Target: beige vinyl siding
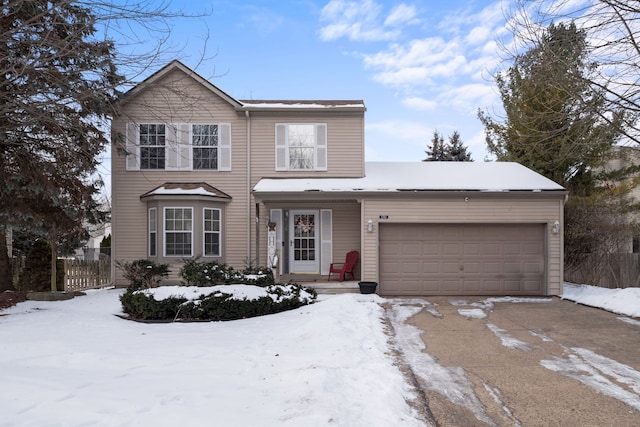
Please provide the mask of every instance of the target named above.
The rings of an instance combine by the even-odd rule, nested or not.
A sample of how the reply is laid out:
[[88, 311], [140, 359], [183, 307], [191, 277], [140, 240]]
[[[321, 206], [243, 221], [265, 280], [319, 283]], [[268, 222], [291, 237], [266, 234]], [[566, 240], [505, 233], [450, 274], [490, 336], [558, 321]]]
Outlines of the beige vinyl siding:
[[[383, 199], [369, 199], [363, 201], [362, 242], [363, 251], [367, 254], [362, 279], [366, 281], [379, 281], [378, 265], [379, 259], [379, 223], [504, 223], [534, 223], [547, 224], [546, 234], [547, 274], [548, 294], [556, 295], [560, 294], [563, 275], [560, 266], [562, 258], [562, 233], [552, 235], [551, 227], [557, 219], [562, 226], [563, 218], [562, 198], [515, 198], [515, 196], [494, 197], [479, 195], [470, 195], [468, 201], [462, 196], [454, 198], [434, 198], [426, 200], [411, 200], [395, 198]], [[370, 217], [374, 223], [374, 231], [370, 233], [366, 231], [366, 222]], [[380, 215], [388, 217], [380, 220]]]
[[[321, 202], [315, 203], [311, 202], [299, 203], [292, 202], [282, 203], [271, 203], [260, 206], [261, 217], [260, 220], [261, 233], [260, 252], [260, 260], [263, 265], [266, 265], [267, 253], [266, 230], [266, 220], [269, 213], [270, 209], [296, 210], [301, 209], [332, 209], [332, 262], [343, 262], [348, 251], [355, 250], [361, 251], [360, 244], [361, 240], [359, 224], [360, 222], [360, 204], [354, 201], [350, 202]], [[357, 279], [360, 275], [360, 270], [361, 262], [359, 261], [356, 267], [355, 275]], [[288, 223], [285, 223], [284, 227], [288, 227]]]
[[[309, 113], [283, 113], [251, 112], [251, 151], [252, 185], [256, 184], [261, 178], [272, 177], [286, 178], [315, 177], [362, 177], [364, 173], [364, 132], [363, 125], [364, 113], [343, 112]], [[275, 123], [327, 123], [327, 171], [276, 171], [275, 144]]]
[[[254, 223], [247, 218], [247, 205], [250, 189], [247, 179], [246, 156], [247, 158], [245, 116], [235, 111], [232, 106], [182, 73], [175, 71], [170, 73], [149, 89], [144, 90], [123, 108], [120, 116], [113, 122], [112, 137], [112, 223], [113, 230], [112, 255], [113, 261], [129, 261], [147, 257], [147, 203], [138, 197], [165, 182], [206, 182], [231, 196], [233, 200], [225, 205], [223, 223], [223, 248], [224, 262], [241, 269], [248, 253], [249, 225]], [[232, 171], [177, 171], [151, 170], [125, 171], [125, 157], [119, 150], [127, 121], [154, 123], [172, 122], [179, 123], [231, 123]], [[173, 276], [177, 277], [177, 272], [182, 264], [180, 260], [171, 260]], [[116, 285], [127, 285], [112, 265]], [[181, 206], [196, 205], [188, 200], [177, 199]], [[158, 210], [158, 233], [162, 233], [161, 214]], [[194, 247], [194, 254], [200, 253], [203, 249]], [[162, 255], [162, 248], [158, 248], [158, 255]]]

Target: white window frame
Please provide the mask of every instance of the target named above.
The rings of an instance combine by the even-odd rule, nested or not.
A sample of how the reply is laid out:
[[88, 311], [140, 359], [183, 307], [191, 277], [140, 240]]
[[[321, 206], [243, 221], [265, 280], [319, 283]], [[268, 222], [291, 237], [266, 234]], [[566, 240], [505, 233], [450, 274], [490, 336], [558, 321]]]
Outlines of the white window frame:
[[[275, 123], [275, 130], [276, 137], [275, 156], [276, 171], [298, 171], [302, 172], [309, 171], [327, 171], [327, 123]], [[313, 126], [313, 166], [310, 168], [291, 168], [291, 164], [290, 153], [291, 143], [289, 135], [289, 126]]]
[[157, 257], [157, 245], [158, 241], [157, 236], [157, 208], [148, 208], [148, 257]]
[[[138, 126], [138, 142], [140, 149], [139, 154], [140, 158], [139, 160], [141, 170], [162, 170], [166, 169], [167, 161], [167, 140], [168, 126], [163, 123], [140, 123]], [[146, 148], [151, 149], [163, 149], [163, 168], [157, 167], [142, 167], [142, 150]], [[158, 127], [162, 126], [164, 132], [160, 135], [157, 130], [155, 134], [146, 134], [144, 135], [152, 136], [156, 138], [155, 144], [142, 143], [143, 134], [141, 130], [143, 126], [147, 127], [152, 126]], [[162, 144], [158, 143], [159, 137], [162, 137]]]
[[[220, 162], [220, 133], [221, 129], [218, 123], [207, 123], [197, 124], [195, 123], [190, 126], [191, 155], [192, 167], [193, 170], [202, 170], [206, 171], [213, 170], [218, 170]], [[216, 160], [215, 164], [213, 168], [195, 168], [195, 153], [197, 149], [215, 149], [216, 155]], [[215, 135], [215, 145], [201, 145], [203, 144], [196, 145], [195, 140], [196, 136], [195, 131], [195, 126], [215, 126], [216, 130]], [[210, 133], [205, 136], [214, 137]]]
[[[202, 235], [202, 246], [203, 244], [202, 252], [204, 257], [221, 257], [222, 251], [222, 210], [219, 208], [212, 208], [204, 207], [203, 210]], [[206, 234], [218, 235], [218, 254], [208, 254], [206, 250]], [[209, 211], [218, 211], [218, 217], [217, 221], [218, 225], [218, 231], [207, 231], [207, 223], [206, 212]], [[216, 220], [213, 219], [209, 221], [215, 222]]]
[[[126, 149], [127, 153], [126, 164], [126, 170], [153, 170], [182, 171], [193, 170], [193, 125], [201, 124], [181, 123], [144, 123], [128, 122], [126, 129]], [[201, 123], [218, 126], [217, 169], [195, 169], [199, 171], [231, 171], [232, 165], [231, 149], [232, 145], [231, 136], [231, 123]], [[164, 145], [158, 146], [140, 145], [140, 125], [163, 125], [165, 129], [165, 138]], [[164, 148], [164, 168], [141, 168], [141, 149], [146, 147], [159, 148]]]
[[[163, 210], [163, 253], [164, 257], [193, 257], [194, 233], [194, 208], [192, 207], [176, 206], [178, 207], [165, 207]], [[191, 214], [190, 223], [191, 221], [191, 226], [189, 230], [167, 230], [167, 210], [179, 210], [185, 211], [189, 211]], [[187, 234], [187, 232], [190, 236], [190, 254], [175, 254], [167, 255], [167, 244], [168, 243], [167, 236], [169, 234]]]

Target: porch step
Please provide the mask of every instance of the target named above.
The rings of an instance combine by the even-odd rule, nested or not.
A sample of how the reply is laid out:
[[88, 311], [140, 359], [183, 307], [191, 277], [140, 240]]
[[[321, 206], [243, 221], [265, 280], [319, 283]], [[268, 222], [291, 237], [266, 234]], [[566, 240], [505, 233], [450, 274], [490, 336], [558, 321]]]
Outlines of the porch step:
[[306, 284], [306, 285], [315, 289], [318, 294], [329, 294], [352, 293], [360, 293], [358, 282], [349, 282], [345, 281], [343, 282], [318, 282], [310, 283]]
[[351, 293], [360, 293], [359, 288], [358, 281], [348, 281], [338, 282], [334, 277], [332, 281], [328, 281], [328, 277], [326, 276], [307, 274], [288, 274], [286, 275], [280, 275], [276, 280], [277, 283], [284, 283], [293, 282], [314, 288], [318, 294], [328, 294]]

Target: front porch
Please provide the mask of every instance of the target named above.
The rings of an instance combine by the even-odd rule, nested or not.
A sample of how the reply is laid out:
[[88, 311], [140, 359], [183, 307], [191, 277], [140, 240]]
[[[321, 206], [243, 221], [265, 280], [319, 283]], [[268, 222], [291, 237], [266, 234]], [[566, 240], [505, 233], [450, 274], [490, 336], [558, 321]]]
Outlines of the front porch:
[[286, 283], [291, 282], [305, 285], [314, 288], [318, 294], [360, 293], [359, 288], [358, 281], [353, 280], [340, 282], [337, 279], [337, 275], [332, 275], [332, 280], [328, 281], [328, 275], [310, 274], [283, 274], [276, 278], [276, 283]]

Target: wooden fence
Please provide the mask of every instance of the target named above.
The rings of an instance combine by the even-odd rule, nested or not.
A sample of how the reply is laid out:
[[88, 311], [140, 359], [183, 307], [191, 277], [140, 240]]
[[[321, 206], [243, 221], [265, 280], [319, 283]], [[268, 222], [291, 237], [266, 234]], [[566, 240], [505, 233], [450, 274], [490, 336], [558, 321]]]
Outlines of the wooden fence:
[[111, 276], [110, 257], [105, 256], [97, 260], [64, 259], [65, 281], [65, 291], [78, 291], [103, 287], [111, 285]]
[[640, 254], [636, 253], [629, 253], [625, 254], [610, 254], [597, 261], [586, 262], [577, 269], [572, 269], [566, 268], [564, 274], [564, 280], [571, 283], [586, 284], [609, 288], [617, 288], [640, 287]]

